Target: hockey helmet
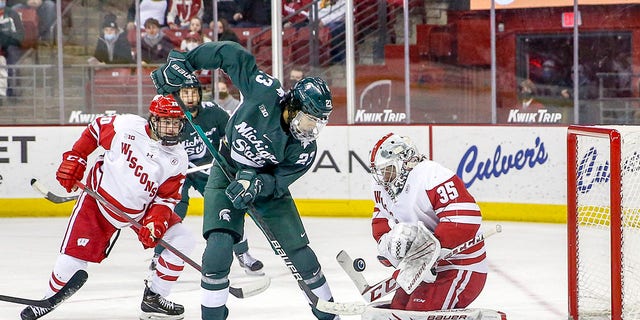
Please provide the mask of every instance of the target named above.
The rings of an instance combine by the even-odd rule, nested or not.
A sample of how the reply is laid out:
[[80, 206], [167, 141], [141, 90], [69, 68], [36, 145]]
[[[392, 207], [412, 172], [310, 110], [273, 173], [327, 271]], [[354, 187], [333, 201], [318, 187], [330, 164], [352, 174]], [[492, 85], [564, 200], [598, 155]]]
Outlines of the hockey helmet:
[[313, 142], [318, 136], [322, 128], [327, 124], [329, 116], [333, 109], [331, 93], [326, 83], [323, 79], [316, 77], [306, 77], [297, 82], [291, 90], [289, 102], [292, 111], [296, 114], [290, 122], [290, 131], [295, 138], [305, 143]]
[[155, 136], [161, 140], [163, 145], [176, 145], [180, 140], [180, 134], [184, 128], [186, 119], [184, 114], [178, 103], [170, 96], [156, 95], [151, 102], [149, 109], [150, 113], [149, 120], [150, 127]]
[[393, 133], [389, 133], [376, 142], [371, 152], [370, 163], [370, 167], [371, 173], [376, 183], [383, 187], [393, 199], [403, 190], [408, 174], [417, 162], [421, 161], [425, 157], [417, 153], [417, 149], [408, 137], [398, 135]]

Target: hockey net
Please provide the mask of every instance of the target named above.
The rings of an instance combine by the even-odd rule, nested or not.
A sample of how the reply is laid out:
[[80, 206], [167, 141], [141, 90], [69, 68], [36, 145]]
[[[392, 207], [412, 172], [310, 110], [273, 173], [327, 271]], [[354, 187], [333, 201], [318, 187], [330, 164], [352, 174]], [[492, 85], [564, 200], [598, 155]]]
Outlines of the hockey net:
[[640, 319], [640, 127], [628, 126], [594, 127], [590, 126], [570, 126], [567, 133], [568, 237], [568, 259], [569, 311], [570, 319]]

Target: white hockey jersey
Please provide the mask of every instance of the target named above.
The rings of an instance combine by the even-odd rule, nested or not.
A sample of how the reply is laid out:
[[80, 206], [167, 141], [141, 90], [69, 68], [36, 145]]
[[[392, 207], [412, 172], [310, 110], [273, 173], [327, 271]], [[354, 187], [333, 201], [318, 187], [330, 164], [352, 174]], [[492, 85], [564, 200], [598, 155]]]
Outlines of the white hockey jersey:
[[[85, 130], [80, 138], [74, 145], [73, 149], [87, 155], [100, 146], [105, 150], [90, 170], [87, 179], [87, 186], [96, 191], [112, 204], [136, 220], [140, 220], [146, 211], [153, 205], [165, 205], [172, 211], [181, 198], [180, 192], [184, 182], [188, 161], [187, 155], [181, 144], [170, 146], [161, 145], [161, 141], [153, 140], [150, 136], [147, 120], [136, 115], [116, 115], [96, 118]], [[98, 203], [102, 214], [116, 227], [121, 228], [128, 225], [127, 221]]]
[[[404, 188], [393, 201], [386, 191], [374, 181], [372, 186], [374, 205], [372, 225], [374, 239], [378, 242], [382, 235], [390, 231], [393, 226], [398, 223], [414, 223], [420, 220], [438, 238], [443, 248], [451, 249], [475, 237], [479, 232], [482, 219], [479, 207], [460, 179], [452, 171], [433, 161], [424, 160], [413, 168], [408, 175]], [[437, 272], [453, 269], [461, 269], [487, 273], [485, 246], [481, 243], [446, 260], [440, 261], [436, 269]], [[383, 257], [385, 252], [379, 252]], [[392, 257], [385, 257], [392, 261]]]

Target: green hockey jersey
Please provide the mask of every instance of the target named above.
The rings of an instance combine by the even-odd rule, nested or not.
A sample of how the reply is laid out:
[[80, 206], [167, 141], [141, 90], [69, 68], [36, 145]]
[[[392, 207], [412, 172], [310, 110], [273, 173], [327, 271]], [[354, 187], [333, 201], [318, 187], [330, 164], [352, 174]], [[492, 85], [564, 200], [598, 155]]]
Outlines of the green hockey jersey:
[[259, 173], [269, 174], [275, 178], [273, 195], [277, 197], [288, 193], [288, 186], [300, 177], [311, 167], [316, 155], [316, 141], [304, 145], [290, 134], [288, 124], [283, 123], [282, 116], [283, 109], [279, 103], [285, 94], [280, 82], [257, 67], [254, 57], [240, 45], [234, 42], [221, 41], [206, 43], [186, 53], [186, 60], [196, 69], [223, 69], [231, 79], [242, 95], [241, 103], [230, 119], [225, 129], [225, 143], [220, 151], [230, 163], [226, 171], [235, 172], [241, 168], [253, 168]]

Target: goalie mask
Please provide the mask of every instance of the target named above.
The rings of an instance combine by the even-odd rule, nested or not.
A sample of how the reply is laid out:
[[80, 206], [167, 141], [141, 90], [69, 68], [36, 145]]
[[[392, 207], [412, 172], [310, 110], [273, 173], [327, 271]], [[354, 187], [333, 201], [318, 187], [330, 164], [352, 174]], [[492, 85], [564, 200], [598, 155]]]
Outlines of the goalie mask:
[[371, 152], [370, 165], [371, 173], [376, 183], [383, 187], [394, 201], [399, 193], [403, 190], [409, 172], [420, 162], [427, 157], [418, 153], [417, 149], [408, 137], [400, 136], [393, 133], [389, 133], [380, 139], [374, 146]]
[[152, 131], [157, 138], [162, 141], [162, 144], [169, 146], [178, 144], [180, 141], [180, 135], [185, 125], [186, 118], [182, 110], [173, 97], [169, 96], [156, 95], [152, 101], [149, 108], [150, 113], [149, 120], [149, 124]]
[[290, 117], [286, 120], [289, 124], [289, 128], [294, 138], [304, 143], [309, 143], [317, 139], [321, 130], [327, 124], [329, 116], [333, 109], [331, 93], [325, 81], [317, 77], [307, 77], [298, 81], [285, 97], [283, 103]]

